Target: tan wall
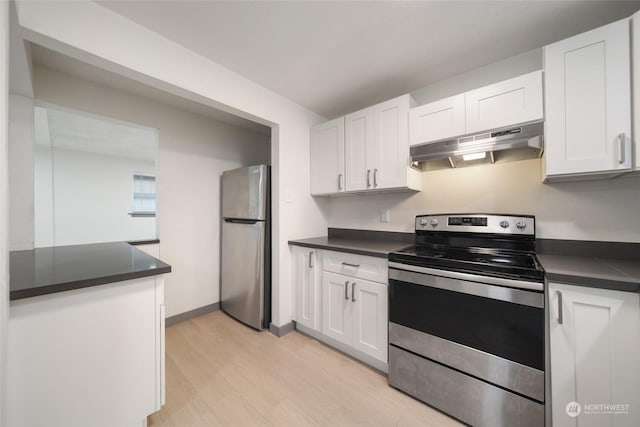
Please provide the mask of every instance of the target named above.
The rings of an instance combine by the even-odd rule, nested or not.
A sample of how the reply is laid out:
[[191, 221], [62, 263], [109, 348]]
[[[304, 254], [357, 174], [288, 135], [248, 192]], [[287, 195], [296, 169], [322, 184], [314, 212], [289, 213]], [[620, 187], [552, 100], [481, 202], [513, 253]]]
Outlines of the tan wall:
[[[640, 242], [640, 176], [608, 180], [550, 184], [541, 184], [541, 159], [522, 161], [450, 170], [422, 172], [422, 193], [412, 193], [350, 196], [331, 198], [329, 227], [357, 228], [402, 231], [413, 231], [413, 221], [416, 214], [443, 213], [473, 213], [477, 212], [527, 214], [536, 215], [538, 238]], [[390, 223], [381, 223], [379, 217], [381, 209], [390, 209]]]

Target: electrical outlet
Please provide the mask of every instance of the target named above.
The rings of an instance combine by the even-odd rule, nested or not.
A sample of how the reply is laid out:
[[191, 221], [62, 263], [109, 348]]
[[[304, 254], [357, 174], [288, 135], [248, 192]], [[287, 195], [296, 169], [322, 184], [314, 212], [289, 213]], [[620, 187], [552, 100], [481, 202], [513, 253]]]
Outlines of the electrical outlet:
[[386, 223], [388, 223], [390, 220], [390, 213], [389, 209], [382, 209], [380, 213], [380, 221]]

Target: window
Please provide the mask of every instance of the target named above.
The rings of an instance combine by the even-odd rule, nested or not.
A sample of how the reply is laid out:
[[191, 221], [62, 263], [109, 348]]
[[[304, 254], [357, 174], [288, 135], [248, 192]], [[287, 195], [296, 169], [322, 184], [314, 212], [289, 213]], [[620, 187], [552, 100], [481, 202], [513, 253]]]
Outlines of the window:
[[133, 174], [133, 207], [131, 215], [135, 217], [150, 216], [156, 216], [156, 189], [155, 176], [139, 174]]

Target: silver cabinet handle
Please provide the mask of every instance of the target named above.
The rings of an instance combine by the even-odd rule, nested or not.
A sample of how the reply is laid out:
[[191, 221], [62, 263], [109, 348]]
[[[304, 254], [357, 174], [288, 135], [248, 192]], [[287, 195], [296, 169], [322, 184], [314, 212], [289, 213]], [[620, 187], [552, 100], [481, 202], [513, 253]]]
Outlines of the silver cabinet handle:
[[562, 298], [562, 294], [560, 291], [556, 291], [556, 293], [558, 301], [558, 313], [557, 320], [558, 324], [563, 324], [563, 317]]
[[373, 178], [373, 184], [374, 188], [376, 188], [378, 184], [377, 183], [377, 175], [378, 169], [374, 169]]
[[626, 144], [625, 143], [625, 133], [621, 133], [618, 135], [619, 145], [619, 164], [624, 164], [626, 159], [626, 155], [625, 148]]
[[359, 268], [360, 266], [359, 264], [355, 264], [344, 262], [342, 262], [342, 265], [351, 267], [355, 268]]
[[349, 299], [348, 294], [348, 287], [349, 281], [345, 281], [344, 289], [345, 291], [345, 300], [348, 300]]
[[352, 302], [356, 302], [355, 295], [355, 289], [356, 283], [354, 283], [356, 282], [352, 283], [352, 287], [351, 298]]
[[313, 251], [310, 251], [309, 254], [309, 261], [308, 266], [309, 268], [313, 268], [314, 265], [312, 263], [312, 259]]
[[370, 169], [367, 169], [367, 175], [366, 182], [367, 188], [370, 188], [371, 187], [370, 182], [370, 171], [371, 173]]
[[338, 190], [342, 190], [342, 183], [341, 185], [342, 178], [342, 174], [338, 174]]

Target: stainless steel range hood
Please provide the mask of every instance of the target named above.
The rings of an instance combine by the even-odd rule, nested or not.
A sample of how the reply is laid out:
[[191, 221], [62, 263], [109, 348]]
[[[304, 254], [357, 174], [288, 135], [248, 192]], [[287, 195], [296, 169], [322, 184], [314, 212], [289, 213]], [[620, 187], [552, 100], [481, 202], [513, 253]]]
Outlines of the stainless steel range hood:
[[461, 167], [475, 165], [528, 159], [540, 157], [543, 151], [543, 122], [539, 122], [530, 124], [494, 130], [477, 134], [466, 135], [455, 139], [437, 141], [410, 147], [410, 154], [413, 166], [423, 170], [429, 170]]

